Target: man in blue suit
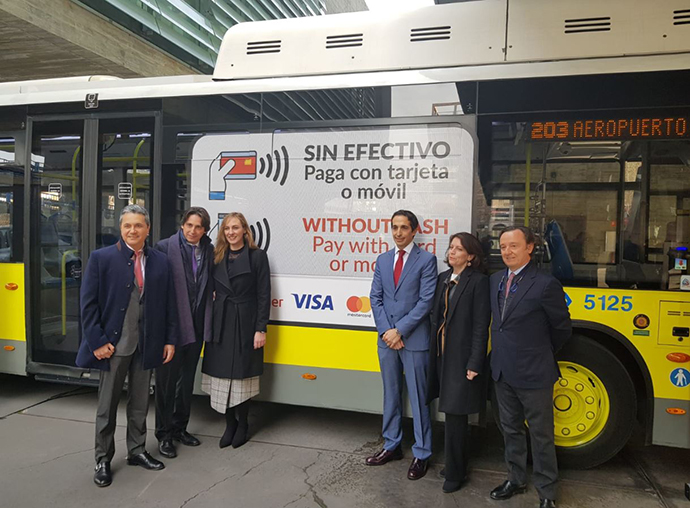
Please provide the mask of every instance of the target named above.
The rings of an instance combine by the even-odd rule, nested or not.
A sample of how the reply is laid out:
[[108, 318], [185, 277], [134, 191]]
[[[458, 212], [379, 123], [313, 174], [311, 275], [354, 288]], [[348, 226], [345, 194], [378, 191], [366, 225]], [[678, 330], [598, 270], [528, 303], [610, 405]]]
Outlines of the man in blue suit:
[[378, 466], [403, 457], [401, 446], [403, 402], [402, 395], [404, 376], [413, 415], [415, 443], [412, 449], [414, 458], [408, 471], [408, 479], [415, 480], [421, 478], [426, 474], [428, 460], [431, 454], [431, 426], [429, 409], [425, 401], [430, 328], [429, 315], [432, 307], [437, 275], [437, 264], [435, 256], [419, 248], [413, 241], [419, 225], [417, 217], [411, 211], [399, 210], [394, 213], [391, 220], [391, 228], [396, 248], [380, 255], [377, 260], [370, 295], [371, 303], [378, 334], [378, 352], [384, 392], [383, 417], [384, 449], [365, 460], [367, 465]]
[[504, 500], [526, 490], [527, 443], [524, 421], [529, 425], [533, 462], [533, 481], [540, 497], [540, 508], [555, 508], [558, 474], [554, 440], [553, 385], [561, 375], [554, 355], [571, 337], [572, 325], [563, 289], [559, 281], [549, 274], [541, 272], [530, 262], [536, 239], [531, 230], [525, 227], [509, 227], [501, 233], [499, 240], [502, 257], [507, 269], [493, 274], [490, 281], [492, 313], [491, 338], [492, 344], [491, 367], [497, 395], [500, 423], [503, 430], [508, 479], [491, 492], [491, 499]]
[[81, 288], [82, 341], [77, 356], [77, 367], [100, 369], [95, 448], [96, 467], [93, 481], [100, 487], [109, 486], [112, 481], [110, 466], [115, 451], [114, 440], [117, 410], [125, 379], [128, 378], [127, 431], [128, 464], [152, 470], [164, 469], [164, 464], [150, 456], [145, 450], [151, 369], [168, 362], [173, 358], [177, 341], [177, 323], [172, 279], [167, 258], [163, 253], [146, 247], [145, 242], [150, 230], [149, 212], [137, 205], [128, 205], [122, 211], [120, 217], [121, 239], [114, 245], [94, 251], [89, 258]]

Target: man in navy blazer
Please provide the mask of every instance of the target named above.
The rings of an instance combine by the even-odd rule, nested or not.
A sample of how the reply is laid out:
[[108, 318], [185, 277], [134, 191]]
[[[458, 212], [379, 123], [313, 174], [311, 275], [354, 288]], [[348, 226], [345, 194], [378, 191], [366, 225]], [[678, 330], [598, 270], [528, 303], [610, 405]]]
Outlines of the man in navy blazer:
[[533, 481], [540, 497], [540, 508], [554, 508], [557, 491], [558, 473], [554, 442], [553, 385], [561, 376], [555, 356], [571, 336], [572, 325], [563, 289], [559, 281], [549, 274], [540, 272], [530, 259], [536, 241], [533, 232], [527, 227], [509, 227], [501, 233], [499, 240], [502, 257], [507, 269], [493, 274], [490, 279], [492, 312], [491, 339], [492, 346], [491, 368], [496, 390], [500, 421], [503, 430], [508, 479], [490, 493], [492, 499], [503, 500], [526, 490], [527, 443], [524, 421], [529, 427], [533, 460]]
[[110, 465], [115, 449], [114, 443], [117, 409], [126, 376], [128, 378], [127, 431], [128, 464], [141, 466], [151, 470], [164, 469], [163, 463], [153, 458], [145, 451], [146, 433], [146, 418], [148, 410], [151, 369], [168, 362], [173, 358], [177, 341], [177, 321], [174, 317], [175, 302], [172, 281], [167, 257], [162, 253], [146, 247], [145, 242], [150, 230], [149, 212], [137, 205], [128, 205], [122, 211], [120, 217], [121, 239], [114, 245], [94, 251], [88, 261], [81, 288], [82, 341], [79, 348], [76, 362], [79, 367], [100, 369], [98, 404], [96, 419], [95, 471], [94, 482], [100, 487], [108, 486], [112, 481]]
[[197, 446], [202, 443], [186, 430], [190, 418], [192, 397], [197, 366], [204, 341], [210, 341], [212, 333], [212, 288], [213, 246], [207, 234], [210, 228], [210, 216], [203, 207], [192, 207], [184, 213], [180, 228], [170, 237], [162, 240], [156, 245], [156, 249], [166, 253], [171, 267], [177, 307], [176, 313], [179, 323], [179, 337], [190, 344], [177, 347], [172, 361], [157, 368], [155, 377], [156, 387], [156, 437], [159, 442], [159, 451], [164, 457], [173, 458], [178, 455], [172, 440], [178, 441], [187, 446]]
[[378, 335], [378, 353], [383, 383], [384, 398], [383, 405], [383, 449], [365, 460], [367, 465], [378, 466], [403, 457], [401, 446], [403, 402], [402, 395], [404, 376], [413, 415], [415, 443], [412, 449], [414, 458], [408, 472], [408, 479], [415, 480], [421, 478], [426, 474], [428, 460], [431, 454], [431, 425], [429, 409], [425, 402], [430, 329], [429, 314], [432, 308], [437, 276], [437, 264], [435, 256], [419, 248], [413, 241], [419, 225], [417, 217], [411, 211], [399, 210], [394, 213], [391, 220], [391, 227], [396, 248], [380, 255], [377, 260], [370, 294], [370, 298]]

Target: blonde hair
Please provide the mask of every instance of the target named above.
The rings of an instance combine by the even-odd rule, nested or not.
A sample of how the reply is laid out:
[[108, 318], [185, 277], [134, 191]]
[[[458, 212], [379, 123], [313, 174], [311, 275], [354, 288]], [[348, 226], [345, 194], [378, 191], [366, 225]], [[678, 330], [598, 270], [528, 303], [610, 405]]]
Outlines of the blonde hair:
[[234, 218], [238, 220], [244, 231], [243, 235], [245, 244], [247, 244], [250, 249], [257, 249], [258, 247], [254, 241], [252, 233], [247, 221], [243, 214], [238, 212], [231, 212], [224, 217], [220, 225], [217, 236], [214, 251], [214, 263], [219, 264], [225, 257], [230, 248], [230, 246], [225, 236], [225, 232], [224, 231], [230, 220]]

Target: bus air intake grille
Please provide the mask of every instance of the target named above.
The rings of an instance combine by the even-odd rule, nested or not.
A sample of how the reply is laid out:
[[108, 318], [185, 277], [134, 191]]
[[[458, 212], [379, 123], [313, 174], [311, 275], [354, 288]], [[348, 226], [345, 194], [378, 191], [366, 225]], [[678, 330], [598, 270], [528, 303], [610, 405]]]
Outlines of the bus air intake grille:
[[686, 25], [690, 24], [690, 9], [686, 9], [682, 10], [677, 10], [673, 11], [673, 25]]
[[352, 47], [359, 47], [363, 45], [363, 33], [358, 33], [356, 34], [334, 35], [326, 36], [326, 49], [334, 49]]
[[438, 26], [436, 27], [412, 28], [410, 33], [410, 42], [423, 42], [441, 40], [447, 40], [451, 38], [451, 26]]
[[670, 316], [681, 316], [681, 312], [679, 311], [672, 311], [670, 310], [666, 313]]
[[598, 32], [611, 31], [611, 17], [597, 17], [595, 18], [567, 19], [565, 21], [565, 34], [581, 33], [586, 32]]
[[281, 50], [281, 40], [272, 40], [266, 41], [247, 42], [247, 55], [263, 54], [272, 53], [279, 53]]

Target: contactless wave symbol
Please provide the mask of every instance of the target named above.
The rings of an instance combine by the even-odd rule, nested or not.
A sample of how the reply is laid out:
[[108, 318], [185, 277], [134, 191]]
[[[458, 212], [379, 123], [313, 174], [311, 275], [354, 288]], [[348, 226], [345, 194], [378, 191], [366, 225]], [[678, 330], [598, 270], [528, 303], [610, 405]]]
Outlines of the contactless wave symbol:
[[[262, 222], [257, 221], [256, 226], [250, 224], [250, 229], [252, 233], [254, 240], [258, 247], [267, 252], [270, 245], [270, 241], [271, 237], [269, 223], [265, 217]], [[263, 227], [261, 226], [263, 221]]]
[[[269, 223], [265, 217], [261, 221], [257, 221], [256, 226], [252, 225], [249, 226], [256, 245], [265, 251], [267, 251], [270, 245], [271, 236]], [[219, 229], [222, 222], [227, 213], [218, 213], [218, 219], [216, 223], [208, 233], [209, 237], [217, 227]]]
[[[252, 180], [257, 178], [257, 151], [223, 151], [209, 164], [209, 200], [224, 200], [227, 188], [227, 180]], [[283, 186], [287, 179], [289, 172], [289, 157], [286, 149], [283, 145], [280, 152], [276, 150], [258, 159], [258, 173]]]
[[259, 173], [276, 182], [282, 186], [285, 184], [289, 171], [289, 157], [286, 149], [283, 145], [281, 148], [282, 156], [278, 150], [274, 150], [273, 157], [270, 153], [265, 156], [260, 158], [260, 162]]

